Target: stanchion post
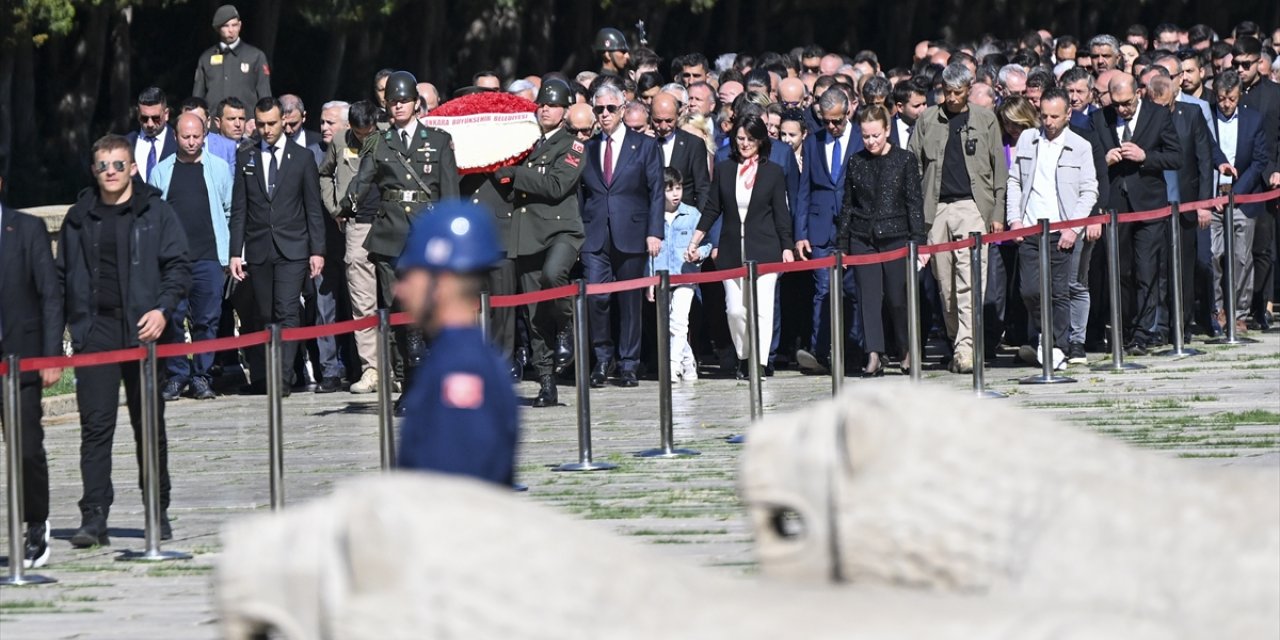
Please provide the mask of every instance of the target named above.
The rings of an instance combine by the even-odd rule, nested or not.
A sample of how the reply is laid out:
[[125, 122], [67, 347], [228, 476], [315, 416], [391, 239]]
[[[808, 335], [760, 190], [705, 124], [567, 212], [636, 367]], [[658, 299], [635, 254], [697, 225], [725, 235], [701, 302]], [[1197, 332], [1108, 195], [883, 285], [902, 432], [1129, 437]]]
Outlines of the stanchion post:
[[1217, 344], [1236, 345], [1256, 342], [1256, 340], [1239, 336], [1236, 326], [1238, 310], [1235, 277], [1236, 266], [1234, 262], [1235, 252], [1234, 222], [1235, 208], [1234, 179], [1227, 194], [1228, 202], [1223, 214], [1222, 232], [1223, 238], [1223, 277], [1222, 288], [1226, 319], [1223, 337], [1209, 341], [1209, 344]]
[[1053, 317], [1053, 295], [1052, 291], [1050, 253], [1052, 249], [1050, 223], [1049, 219], [1041, 219], [1038, 246], [1040, 309], [1040, 357], [1042, 364], [1042, 375], [1021, 378], [1019, 384], [1051, 384], [1074, 383], [1074, 379], [1067, 377], [1054, 375], [1055, 364], [1053, 356], [1054, 342]]
[[577, 462], [563, 464], [554, 468], [555, 471], [593, 471], [614, 469], [617, 465], [593, 461], [591, 435], [589, 393], [590, 345], [588, 337], [587, 304], [587, 285], [585, 280], [580, 279], [576, 281], [578, 289], [573, 301], [573, 323], [575, 350], [575, 368], [577, 403], [578, 441], [579, 454]]
[[1111, 363], [1092, 367], [1093, 371], [1118, 372], [1146, 369], [1143, 365], [1124, 362], [1122, 328], [1119, 253], [1119, 215], [1116, 209], [1109, 209], [1109, 222], [1106, 227], [1108, 294], [1110, 310], [1110, 343], [1112, 355]]
[[285, 505], [282, 433], [283, 411], [282, 405], [283, 393], [283, 347], [280, 324], [273, 323], [268, 326], [269, 338], [266, 355], [268, 411], [269, 465], [271, 510], [281, 510]]
[[971, 293], [973, 302], [971, 306], [971, 321], [974, 353], [973, 362], [973, 393], [977, 398], [1006, 398], [1006, 394], [985, 388], [985, 343], [984, 312], [985, 298], [984, 294], [985, 284], [981, 256], [987, 248], [982, 242], [982, 232], [973, 232], [969, 235], [974, 245], [970, 248], [971, 282]]
[[126, 552], [117, 559], [125, 561], [161, 561], [190, 559], [192, 555], [173, 551], [162, 551], [160, 547], [161, 529], [160, 487], [159, 472], [160, 463], [159, 446], [159, 388], [157, 374], [156, 342], [146, 342], [146, 356], [140, 368], [141, 386], [142, 450], [142, 478], [145, 528], [144, 532], [145, 548], [144, 552]]
[[843, 253], [838, 250], [833, 253], [834, 264], [830, 267], [829, 280], [830, 284], [829, 289], [830, 358], [830, 367], [832, 391], [833, 396], [839, 395], [842, 387], [845, 369], [845, 343], [843, 289]]
[[1186, 348], [1183, 322], [1184, 310], [1182, 267], [1182, 247], [1180, 202], [1170, 202], [1171, 214], [1169, 218], [1170, 228], [1170, 250], [1171, 318], [1170, 323], [1172, 328], [1173, 348], [1159, 353], [1160, 356], [1181, 357], [1199, 355], [1203, 353], [1195, 348]]
[[661, 270], [656, 273], [659, 280], [655, 297], [657, 337], [659, 387], [659, 409], [660, 443], [658, 448], [638, 452], [635, 457], [656, 458], [673, 458], [700, 455], [698, 451], [675, 448], [672, 403], [672, 385], [670, 325], [670, 308], [671, 288], [669, 271]]
[[743, 287], [743, 301], [746, 313], [748, 356], [748, 385], [750, 397], [750, 416], [752, 421], [760, 419], [763, 415], [760, 368], [761, 356], [759, 352], [759, 343], [760, 337], [758, 293], [758, 263], [754, 261], [746, 261], [746, 276]]
[[377, 341], [376, 345], [378, 385], [377, 390], [377, 398], [379, 429], [380, 461], [382, 471], [390, 471], [395, 465], [394, 412], [392, 398], [393, 375], [391, 369], [391, 335], [390, 310], [386, 308], [377, 310]]
[[905, 261], [907, 297], [908, 333], [908, 351], [911, 363], [910, 372], [910, 379], [914, 382], [919, 382], [922, 378], [923, 357], [922, 359], [921, 327], [918, 272], [919, 248], [916, 241], [909, 241], [907, 247], [907, 253]]
[[4, 411], [4, 435], [6, 446], [6, 489], [9, 542], [8, 576], [0, 577], [0, 586], [18, 586], [55, 583], [55, 579], [42, 575], [25, 573], [25, 539], [23, 511], [21, 426], [20, 389], [20, 363], [17, 354], [11, 354], [6, 358], [7, 370], [3, 377]]
[[491, 305], [491, 295], [489, 291], [485, 290], [480, 293], [479, 326], [486, 339], [491, 339], [490, 333], [492, 308]]

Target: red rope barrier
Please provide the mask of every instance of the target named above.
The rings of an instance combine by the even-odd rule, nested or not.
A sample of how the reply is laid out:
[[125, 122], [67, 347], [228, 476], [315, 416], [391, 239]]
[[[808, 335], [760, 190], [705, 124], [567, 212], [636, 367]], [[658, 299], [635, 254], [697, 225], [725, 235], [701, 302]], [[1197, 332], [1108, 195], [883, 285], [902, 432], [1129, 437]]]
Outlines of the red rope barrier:
[[[24, 359], [20, 361], [20, 372], [28, 372], [51, 368], [84, 367], [144, 360], [145, 348], [136, 347], [118, 351]], [[157, 346], [157, 357], [175, 357], [262, 345], [268, 341], [267, 332], [260, 331], [240, 336]], [[285, 329], [282, 333], [283, 340], [296, 341], [337, 335], [377, 327], [376, 316], [333, 324]], [[491, 298], [491, 307], [496, 308], [533, 304], [577, 295], [576, 284], [546, 290]], [[702, 284], [746, 277], [745, 266], [734, 269], [704, 273], [672, 275], [670, 281], [672, 285]], [[834, 264], [834, 256], [807, 261], [766, 263], [759, 266], [759, 274], [799, 272], [827, 268]], [[651, 276], [638, 279], [588, 285], [588, 295], [603, 295], [657, 286], [659, 278]], [[904, 247], [890, 252], [843, 257], [843, 266], [853, 266], [883, 263], [905, 258], [907, 251]], [[1040, 228], [1032, 226], [982, 236], [984, 245], [1037, 235]], [[1158, 209], [1118, 215], [1119, 223], [1149, 221], [1172, 215], [1171, 206]], [[974, 245], [970, 238], [941, 244], [919, 246], [919, 255], [926, 255], [966, 249]], [[1051, 231], [1109, 222], [1109, 215], [1099, 215], [1081, 219], [1055, 222], [1050, 225]], [[1189, 215], [1196, 210], [1227, 204], [1229, 197], [1219, 196], [1211, 199], [1180, 204], [1180, 215]], [[1235, 195], [1235, 204], [1252, 204], [1280, 198], [1280, 188], [1265, 193]], [[392, 327], [414, 323], [405, 311], [391, 315]], [[0, 376], [7, 372], [7, 364], [0, 361]]]

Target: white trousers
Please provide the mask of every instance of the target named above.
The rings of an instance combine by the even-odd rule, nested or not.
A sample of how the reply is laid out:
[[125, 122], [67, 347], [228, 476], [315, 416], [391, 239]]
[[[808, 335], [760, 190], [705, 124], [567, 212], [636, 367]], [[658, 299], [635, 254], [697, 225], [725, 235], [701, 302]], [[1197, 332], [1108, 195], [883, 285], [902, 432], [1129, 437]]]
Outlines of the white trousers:
[[[766, 363], [772, 338], [774, 303], [778, 273], [760, 275], [757, 280], [756, 292], [757, 296], [759, 345], [757, 347], [758, 360], [761, 365]], [[740, 360], [748, 359], [747, 344], [747, 311], [743, 302], [744, 279], [732, 279], [724, 282], [726, 305], [726, 311], [730, 331], [737, 355]]]
[[696, 288], [692, 285], [683, 285], [671, 288], [670, 317], [669, 321], [670, 333], [670, 359], [673, 375], [678, 372], [686, 365], [695, 366], [695, 358], [688, 340], [690, 311]]

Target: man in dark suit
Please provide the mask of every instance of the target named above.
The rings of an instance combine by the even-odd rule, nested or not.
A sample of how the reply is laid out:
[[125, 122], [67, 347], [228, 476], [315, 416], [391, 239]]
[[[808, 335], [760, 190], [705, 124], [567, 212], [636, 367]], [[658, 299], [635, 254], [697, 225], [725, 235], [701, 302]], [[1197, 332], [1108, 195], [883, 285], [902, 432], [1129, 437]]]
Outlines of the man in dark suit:
[[[1138, 97], [1135, 79], [1129, 74], [1119, 73], [1108, 82], [1112, 104], [1091, 114], [1091, 124], [1095, 132], [1095, 139], [1105, 151], [1110, 191], [1107, 200], [1112, 208], [1122, 213], [1158, 209], [1167, 205], [1167, 190], [1163, 171], [1179, 169], [1181, 162], [1181, 147], [1170, 110]], [[1150, 348], [1162, 344], [1166, 337], [1160, 332], [1162, 297], [1158, 276], [1166, 242], [1166, 228], [1163, 220], [1124, 224], [1119, 228], [1121, 247], [1121, 290], [1130, 312], [1126, 313], [1127, 352], [1131, 355], [1146, 355]]]
[[172, 128], [168, 126], [170, 112], [164, 92], [156, 87], [150, 87], [140, 92], [137, 103], [139, 130], [129, 133], [126, 137], [134, 152], [135, 163], [138, 168], [137, 178], [144, 183], [149, 180], [151, 172], [159, 162], [176, 153], [178, 146], [176, 136]]
[[[300, 297], [305, 278], [318, 276], [324, 267], [325, 235], [317, 167], [310, 152], [288, 140], [283, 133], [283, 123], [279, 101], [269, 97], [260, 100], [255, 109], [255, 119], [260, 137], [259, 144], [241, 150], [238, 155], [230, 224], [231, 244], [230, 273], [238, 281], [248, 280], [258, 313], [255, 324], [271, 321], [288, 328], [300, 326]], [[265, 367], [262, 348], [251, 350], [250, 368], [253, 383], [244, 390], [249, 393], [265, 393]], [[297, 348], [297, 342], [286, 342], [284, 346], [284, 379], [286, 396], [293, 380], [292, 366]]]
[[893, 145], [899, 148], [905, 149], [912, 131], [917, 120], [927, 107], [927, 89], [920, 83], [908, 81], [898, 83], [893, 90], [892, 97], [895, 111], [890, 128], [890, 140]]
[[[844, 176], [843, 169], [854, 154], [864, 148], [856, 126], [850, 122], [850, 100], [841, 89], [835, 88], [824, 93], [817, 103], [823, 126], [806, 139], [803, 149], [803, 167], [798, 198], [793, 209], [793, 222], [797, 257], [803, 260], [826, 257], [835, 252], [837, 244], [837, 219], [842, 205]], [[812, 328], [808, 349], [797, 350], [797, 360], [803, 370], [824, 371], [828, 368], [831, 339], [830, 313], [827, 309], [830, 287], [829, 270], [819, 269], [812, 272], [815, 288], [812, 311]], [[843, 285], [846, 303], [846, 318], [850, 319], [850, 336], [860, 343], [860, 323], [857, 311], [857, 290], [852, 270], [846, 270]]]
[[[1213, 106], [1214, 162], [1218, 169], [1217, 184], [1218, 194], [1234, 193], [1238, 196], [1262, 191], [1267, 169], [1271, 159], [1270, 137], [1262, 112], [1243, 106], [1240, 74], [1231, 68], [1215, 77], [1214, 90], [1217, 100]], [[1219, 206], [1211, 221], [1213, 280], [1219, 321], [1226, 330], [1225, 322], [1236, 322], [1238, 332], [1246, 328], [1244, 319], [1252, 309], [1254, 270], [1253, 242], [1260, 218], [1266, 215], [1264, 203], [1236, 204], [1232, 229], [1225, 229], [1225, 205]], [[1235, 260], [1235, 282], [1225, 284], [1222, 280], [1221, 260]], [[1237, 301], [1237, 318], [1225, 318], [1225, 296], [1234, 293]], [[1234, 233], [1234, 256], [1225, 256], [1222, 236], [1226, 233]]]
[[[0, 205], [0, 298], [7, 302], [0, 306], [0, 353], [5, 359], [11, 354], [23, 358], [61, 355], [63, 314], [57, 277], [46, 226], [41, 220]], [[29, 568], [43, 566], [49, 558], [49, 475], [43, 442], [41, 388], [51, 386], [61, 378], [61, 369], [45, 369], [38, 373], [21, 373], [19, 398], [23, 480], [22, 513], [27, 524], [23, 563]]]
[[701, 211], [705, 208], [710, 189], [710, 171], [706, 145], [701, 139], [677, 127], [678, 107], [675, 97], [667, 93], [659, 93], [653, 100], [651, 106], [651, 121], [655, 135], [662, 152], [664, 166], [678, 170], [683, 178], [683, 202]]
[[305, 129], [306, 113], [305, 106], [298, 96], [291, 94], [286, 94], [278, 97], [283, 111], [282, 117], [285, 136], [291, 141], [312, 152], [316, 159], [317, 167], [323, 162], [327, 148], [324, 145], [321, 134], [317, 131]]
[[[593, 109], [599, 121], [601, 133], [586, 144], [586, 165], [581, 176], [580, 209], [585, 231], [582, 259], [588, 283], [604, 283], [643, 277], [647, 256], [655, 256], [660, 252], [664, 233], [663, 201], [662, 152], [654, 139], [622, 126], [624, 94], [612, 84], [599, 86], [592, 99]], [[621, 333], [616, 355], [620, 371], [619, 384], [630, 388], [638, 385], [636, 370], [640, 352], [642, 291], [635, 290], [617, 293]], [[591, 387], [603, 387], [615, 364], [615, 346], [611, 336], [610, 295], [597, 295], [590, 299], [590, 323], [593, 348], [597, 361], [590, 377]]]

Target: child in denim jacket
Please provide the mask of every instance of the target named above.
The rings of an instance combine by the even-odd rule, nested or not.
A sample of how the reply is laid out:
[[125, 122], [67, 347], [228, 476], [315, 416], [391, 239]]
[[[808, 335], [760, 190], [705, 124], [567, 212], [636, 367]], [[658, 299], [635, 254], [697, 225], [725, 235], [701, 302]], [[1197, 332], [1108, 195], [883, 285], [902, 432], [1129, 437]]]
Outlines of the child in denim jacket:
[[[698, 262], [686, 262], [684, 255], [700, 219], [700, 212], [692, 206], [682, 203], [683, 191], [681, 174], [677, 169], [667, 168], [664, 172], [665, 202], [665, 231], [661, 252], [650, 261], [649, 275], [655, 275], [658, 271], [667, 270], [671, 276], [699, 272]], [[697, 380], [697, 364], [688, 340], [689, 317], [696, 285], [687, 284], [671, 286], [670, 317], [670, 356], [672, 380]], [[711, 242], [706, 242], [698, 247], [699, 262], [709, 256], [711, 251]], [[652, 286], [648, 293], [649, 300], [653, 302], [655, 294]]]

